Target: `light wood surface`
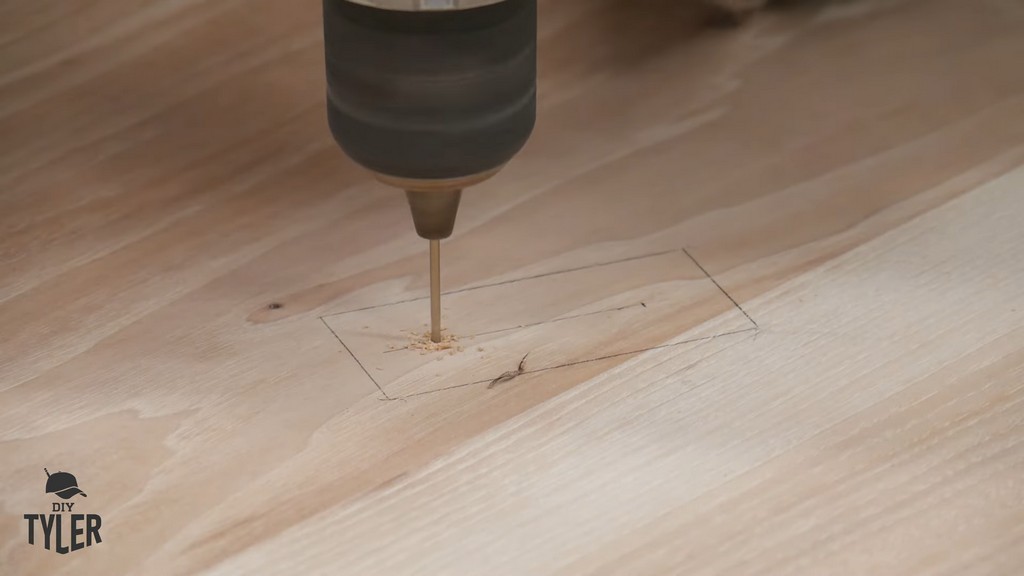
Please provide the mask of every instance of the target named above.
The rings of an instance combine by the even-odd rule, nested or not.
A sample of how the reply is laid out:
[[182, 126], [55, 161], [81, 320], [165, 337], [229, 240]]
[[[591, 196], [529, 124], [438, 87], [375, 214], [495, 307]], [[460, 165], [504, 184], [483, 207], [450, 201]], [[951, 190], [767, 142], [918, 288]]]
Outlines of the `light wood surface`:
[[[668, 0], [550, 0], [540, 2], [540, 119], [531, 142], [500, 176], [466, 193], [455, 235], [444, 247], [445, 313], [463, 351], [424, 354], [403, 348], [428, 319], [426, 242], [415, 237], [403, 195], [377, 184], [338, 152], [325, 126], [319, 4], [313, 1], [102, 0], [86, 3], [12, 0], [0, 11], [0, 574], [1019, 574], [1024, 573], [1024, 78], [1024, 5], [1013, 0], [860, 0], [789, 3], [733, 30], [707, 29], [695, 4]], [[64, 556], [27, 544], [24, 514], [49, 512], [43, 469], [72, 471], [89, 497], [75, 497], [75, 512], [102, 514], [102, 543]], [[523, 375], [489, 386], [528, 353]]]

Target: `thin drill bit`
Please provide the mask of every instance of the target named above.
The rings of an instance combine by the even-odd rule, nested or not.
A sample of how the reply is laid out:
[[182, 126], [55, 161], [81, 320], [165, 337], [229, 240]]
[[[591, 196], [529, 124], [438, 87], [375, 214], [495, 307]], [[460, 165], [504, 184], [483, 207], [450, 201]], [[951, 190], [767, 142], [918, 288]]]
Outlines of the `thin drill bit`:
[[436, 343], [441, 342], [441, 304], [440, 300], [441, 296], [440, 283], [440, 240], [430, 240], [430, 288], [431, 310], [431, 340]]

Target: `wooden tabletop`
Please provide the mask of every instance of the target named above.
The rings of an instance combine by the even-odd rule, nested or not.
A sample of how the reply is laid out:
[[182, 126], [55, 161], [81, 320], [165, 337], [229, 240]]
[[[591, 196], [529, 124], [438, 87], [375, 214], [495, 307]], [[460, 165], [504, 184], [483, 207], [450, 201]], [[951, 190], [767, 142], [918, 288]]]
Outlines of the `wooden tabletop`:
[[[337, 149], [326, 128], [320, 7], [316, 1], [10, 0], [0, 13], [0, 574], [359, 574], [1016, 575], [1024, 572], [1024, 5], [1014, 0], [866, 0], [789, 2], [735, 29], [708, 28], [695, 4], [669, 0], [541, 0], [538, 124], [527, 148], [497, 177], [465, 193], [455, 234], [444, 246], [445, 319], [456, 344], [437, 353], [413, 345], [428, 318], [426, 242], [415, 236], [403, 194], [376, 183]], [[65, 554], [77, 514], [97, 520], [100, 540]], [[63, 499], [45, 489], [68, 481], [68, 471], [84, 494]]]

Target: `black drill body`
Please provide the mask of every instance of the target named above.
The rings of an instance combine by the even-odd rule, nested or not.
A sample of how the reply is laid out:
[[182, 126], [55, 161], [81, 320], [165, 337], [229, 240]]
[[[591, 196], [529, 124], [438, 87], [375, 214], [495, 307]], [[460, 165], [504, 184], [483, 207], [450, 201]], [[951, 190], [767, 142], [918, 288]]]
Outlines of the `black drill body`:
[[391, 11], [340, 0], [323, 0], [329, 124], [334, 138], [346, 153], [363, 166], [379, 174], [408, 179], [438, 180], [464, 177], [496, 170], [512, 158], [526, 142], [534, 126], [536, 105], [536, 0], [508, 0], [487, 6], [462, 10], [420, 11]]
[[375, 173], [381, 181], [406, 189], [416, 233], [430, 242], [431, 341], [441, 342], [441, 286], [440, 241], [452, 235], [463, 188], [492, 176], [522, 148], [535, 126], [537, 0], [508, 0], [462, 9], [418, 10], [385, 9], [343, 0], [323, 0], [329, 126], [336, 141], [352, 159]]

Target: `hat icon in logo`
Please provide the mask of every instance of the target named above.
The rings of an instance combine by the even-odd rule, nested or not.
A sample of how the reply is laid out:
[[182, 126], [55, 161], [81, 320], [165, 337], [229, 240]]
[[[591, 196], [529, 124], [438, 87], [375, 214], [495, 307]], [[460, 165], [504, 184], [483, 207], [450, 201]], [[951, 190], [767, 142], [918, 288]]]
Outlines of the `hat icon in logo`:
[[64, 499], [69, 499], [78, 494], [88, 497], [77, 485], [77, 480], [74, 475], [66, 472], [60, 471], [51, 475], [45, 467], [44, 470], [48, 477], [46, 485], [46, 493], [53, 493]]

